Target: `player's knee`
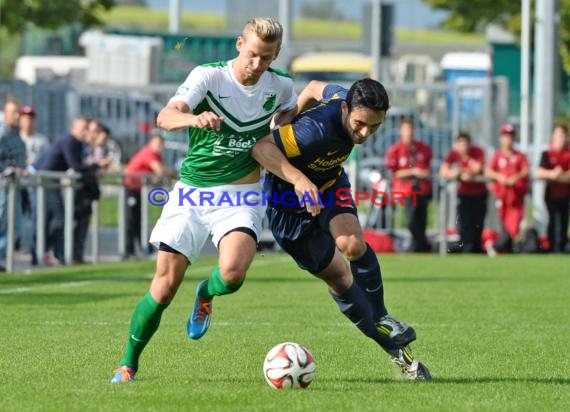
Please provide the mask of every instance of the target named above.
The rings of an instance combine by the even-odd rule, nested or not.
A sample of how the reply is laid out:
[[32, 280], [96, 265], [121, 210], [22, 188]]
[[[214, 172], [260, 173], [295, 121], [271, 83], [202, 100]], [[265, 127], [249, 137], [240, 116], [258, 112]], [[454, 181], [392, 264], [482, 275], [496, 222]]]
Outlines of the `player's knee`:
[[176, 273], [171, 269], [158, 269], [151, 283], [150, 290], [153, 297], [159, 304], [169, 304], [173, 299], [180, 285], [183, 274]]
[[226, 269], [220, 267], [220, 273], [223, 280], [226, 284], [232, 291], [236, 291], [240, 288], [244, 281], [245, 277], [245, 272], [238, 268], [224, 268]]
[[366, 243], [361, 239], [356, 236], [350, 236], [337, 239], [337, 245], [346, 258], [350, 261], [356, 260], [363, 256], [366, 251]]
[[156, 302], [160, 304], [169, 304], [173, 299], [176, 293], [177, 287], [173, 283], [169, 282], [163, 277], [161, 281], [154, 281], [151, 285], [151, 294]]

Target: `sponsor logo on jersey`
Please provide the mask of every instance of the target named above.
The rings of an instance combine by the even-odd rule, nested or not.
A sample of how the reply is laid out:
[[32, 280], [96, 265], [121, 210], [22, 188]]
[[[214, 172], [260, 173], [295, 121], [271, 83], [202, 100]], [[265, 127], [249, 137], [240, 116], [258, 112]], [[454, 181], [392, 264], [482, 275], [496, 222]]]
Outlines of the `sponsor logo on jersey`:
[[256, 142], [256, 136], [250, 135], [219, 134], [216, 140], [212, 154], [215, 156], [222, 156], [224, 155], [233, 157], [241, 153], [249, 151]]

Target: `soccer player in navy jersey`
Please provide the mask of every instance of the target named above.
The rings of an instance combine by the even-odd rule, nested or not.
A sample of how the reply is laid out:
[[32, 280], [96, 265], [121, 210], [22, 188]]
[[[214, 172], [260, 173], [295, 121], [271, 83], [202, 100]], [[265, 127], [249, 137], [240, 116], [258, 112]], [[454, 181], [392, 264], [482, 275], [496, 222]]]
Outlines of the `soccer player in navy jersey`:
[[[414, 329], [390, 316], [384, 304], [383, 286], [379, 262], [374, 252], [364, 240], [354, 201], [350, 195], [350, 185], [342, 164], [349, 156], [355, 144], [361, 144], [381, 126], [389, 106], [389, 98], [382, 84], [372, 79], [363, 79], [354, 83], [350, 89], [313, 80], [300, 94], [297, 103], [299, 113], [292, 122], [275, 129], [270, 135], [257, 142], [251, 154], [269, 172], [263, 185], [269, 199], [267, 213], [270, 227], [277, 242], [301, 267], [327, 283], [331, 295], [344, 315], [366, 335], [378, 343], [401, 369], [406, 378], [412, 380], [429, 380], [430, 376], [428, 369], [414, 357], [408, 345], [417, 337]], [[307, 178], [315, 185], [308, 193], [298, 193], [296, 182]], [[283, 194], [294, 192], [305, 202], [285, 202]], [[349, 260], [349, 266], [343, 256]]]

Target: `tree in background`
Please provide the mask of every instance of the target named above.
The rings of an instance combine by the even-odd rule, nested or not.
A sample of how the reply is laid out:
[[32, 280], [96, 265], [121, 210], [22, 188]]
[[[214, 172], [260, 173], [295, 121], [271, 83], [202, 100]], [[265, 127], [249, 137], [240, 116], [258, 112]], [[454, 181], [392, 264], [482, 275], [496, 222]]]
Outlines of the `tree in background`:
[[[496, 23], [500, 24], [518, 37], [520, 37], [521, 25], [521, 5], [520, 1], [505, 0], [480, 0], [476, 1], [454, 0], [424, 0], [424, 2], [434, 8], [446, 10], [450, 12], [450, 14], [443, 24], [445, 28], [462, 32], [469, 32], [480, 31], [487, 23]], [[560, 0], [560, 54], [563, 67], [566, 73], [570, 76], [570, 0]]]
[[49, 29], [55, 29], [72, 22], [77, 22], [83, 27], [97, 26], [103, 24], [98, 17], [98, 13], [102, 11], [111, 9], [115, 4], [115, 0], [0, 0], [0, 24], [11, 34], [23, 32], [27, 23], [32, 23], [38, 27]]
[[[509, 0], [480, 0], [476, 1], [454, 0], [424, 0], [424, 2], [433, 8], [449, 11], [450, 13], [443, 23], [444, 27], [453, 31], [466, 32], [472, 32], [481, 31], [487, 23], [498, 23], [510, 30], [520, 29], [520, 2]], [[518, 19], [519, 24], [515, 23]]]

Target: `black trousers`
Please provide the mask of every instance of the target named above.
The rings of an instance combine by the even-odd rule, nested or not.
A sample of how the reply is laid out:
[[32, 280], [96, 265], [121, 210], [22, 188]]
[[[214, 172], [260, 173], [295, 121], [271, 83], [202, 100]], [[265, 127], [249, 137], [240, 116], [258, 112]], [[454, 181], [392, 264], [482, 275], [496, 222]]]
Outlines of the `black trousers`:
[[484, 226], [484, 222], [487, 210], [487, 192], [486, 194], [473, 196], [459, 195], [457, 208], [459, 223], [459, 230], [461, 241], [461, 250], [466, 253], [482, 253], [482, 248], [481, 239]]
[[127, 189], [126, 194], [127, 203], [126, 210], [126, 256], [134, 256], [136, 252], [136, 244], [141, 245], [141, 192], [133, 190]]
[[426, 237], [427, 217], [427, 210], [431, 195], [416, 195], [415, 197], [411, 196], [407, 196], [404, 201], [405, 207], [405, 212], [408, 228], [412, 237], [412, 241], [410, 251], [415, 252], [427, 252], [431, 251], [431, 245]]
[[84, 252], [92, 210], [92, 200], [88, 197], [83, 189], [79, 189], [75, 195], [75, 209], [74, 224], [73, 260], [76, 262], [84, 262]]
[[552, 252], [561, 253], [565, 252], [568, 239], [568, 228], [570, 208], [570, 198], [563, 198], [561, 199], [546, 199], [545, 201], [549, 215], [548, 230], [548, 237], [550, 244], [550, 249]]

